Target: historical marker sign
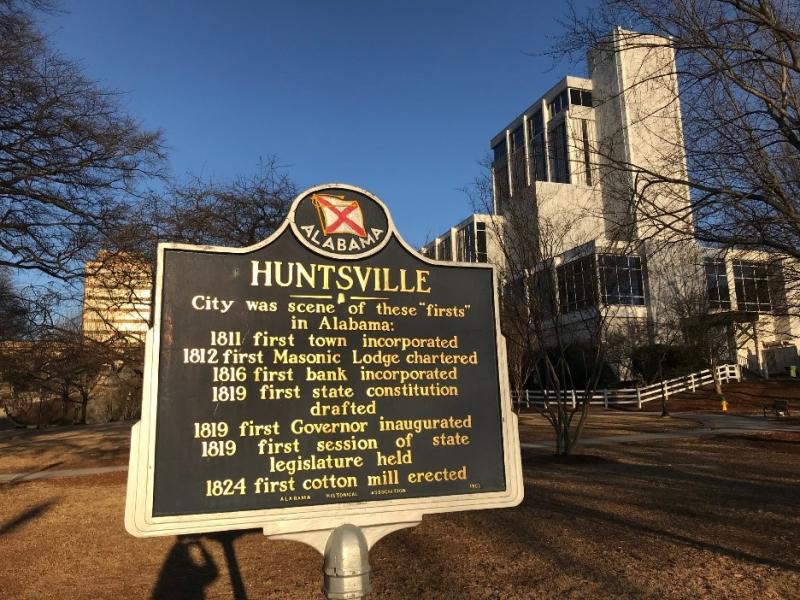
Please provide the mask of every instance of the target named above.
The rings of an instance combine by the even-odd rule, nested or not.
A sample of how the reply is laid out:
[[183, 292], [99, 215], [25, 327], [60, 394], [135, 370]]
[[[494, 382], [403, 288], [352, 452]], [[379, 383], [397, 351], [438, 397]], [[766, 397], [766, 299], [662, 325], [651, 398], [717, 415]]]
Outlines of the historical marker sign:
[[522, 497], [518, 433], [509, 400], [503, 340], [499, 333], [494, 270], [490, 266], [432, 262], [413, 251], [397, 234], [385, 206], [375, 197], [356, 187], [334, 184], [314, 188], [298, 196], [283, 227], [263, 243], [244, 249], [166, 244], [159, 246], [154, 321], [147, 343], [142, 421], [133, 430], [125, 526], [137, 536], [262, 527], [267, 533], [285, 531], [289, 521], [293, 531], [332, 528], [343, 523], [371, 525], [416, 520], [426, 513], [517, 505]]

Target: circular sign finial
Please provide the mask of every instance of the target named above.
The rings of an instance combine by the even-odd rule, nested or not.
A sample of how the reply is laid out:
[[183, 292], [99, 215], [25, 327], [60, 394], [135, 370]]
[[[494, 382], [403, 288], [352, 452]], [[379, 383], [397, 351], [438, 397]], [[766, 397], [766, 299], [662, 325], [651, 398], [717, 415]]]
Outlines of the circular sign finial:
[[378, 198], [359, 188], [340, 184], [328, 184], [308, 189], [297, 198], [289, 216], [293, 232], [302, 243], [314, 252], [330, 258], [345, 259], [354, 259], [366, 257], [380, 250], [388, 241], [391, 231], [391, 222], [386, 208]]

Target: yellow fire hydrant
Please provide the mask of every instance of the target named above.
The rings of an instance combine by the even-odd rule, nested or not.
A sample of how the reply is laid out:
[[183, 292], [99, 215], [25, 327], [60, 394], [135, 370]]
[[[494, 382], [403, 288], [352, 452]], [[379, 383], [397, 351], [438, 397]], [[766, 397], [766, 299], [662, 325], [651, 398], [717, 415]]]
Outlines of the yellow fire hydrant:
[[721, 411], [723, 412], [727, 412], [728, 408], [728, 406], [727, 402], [724, 397], [721, 397]]

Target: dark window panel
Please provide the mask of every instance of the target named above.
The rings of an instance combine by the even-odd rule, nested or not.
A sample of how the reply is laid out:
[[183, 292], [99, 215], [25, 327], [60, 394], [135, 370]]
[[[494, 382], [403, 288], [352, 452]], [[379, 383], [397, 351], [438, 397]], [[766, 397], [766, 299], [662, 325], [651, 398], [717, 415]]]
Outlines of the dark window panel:
[[439, 250], [439, 260], [448, 261], [452, 261], [452, 256], [451, 239], [449, 235], [440, 242]]
[[486, 224], [479, 221], [476, 225], [476, 252], [477, 262], [485, 263], [488, 259], [487, 252]]
[[533, 138], [532, 147], [532, 162], [534, 179], [538, 181], [547, 181], [546, 160], [547, 160], [545, 148], [544, 137], [542, 133]]
[[770, 285], [769, 266], [762, 263], [739, 261], [733, 261], [733, 272], [737, 305], [740, 310], [756, 312], [772, 312], [772, 303], [770, 291]]
[[504, 211], [510, 199], [510, 190], [508, 178], [508, 166], [504, 164], [497, 168], [493, 168], [495, 192], [495, 202], [496, 210], [501, 213]]
[[558, 114], [562, 111], [568, 109], [569, 103], [568, 95], [568, 91], [566, 89], [561, 93], [549, 103], [549, 111], [551, 117]]
[[537, 111], [530, 117], [531, 129], [532, 137], [538, 134], [543, 132], [544, 128], [543, 120], [543, 116], [541, 111]]
[[706, 287], [709, 304], [709, 308], [714, 309], [730, 309], [731, 307], [729, 290], [726, 269], [724, 260], [710, 258], [706, 258], [704, 262], [704, 268], [706, 280]]
[[545, 318], [551, 318], [555, 313], [555, 296], [554, 294], [552, 272], [548, 269], [537, 271], [533, 278], [533, 282], [534, 292], [532, 302], [537, 302], [540, 315]]
[[589, 255], [559, 266], [556, 270], [559, 303], [561, 312], [566, 313], [590, 307], [596, 305], [595, 261], [593, 255]]
[[507, 149], [505, 141], [504, 141], [493, 147], [494, 163], [498, 164], [505, 161], [507, 157]]
[[600, 254], [598, 258], [601, 298], [602, 302], [607, 305], [644, 305], [645, 301], [642, 266], [640, 257], [609, 254]]
[[554, 182], [563, 183], [570, 183], [569, 162], [566, 127], [563, 122], [550, 131], [549, 135], [550, 159], [551, 163], [550, 180]]
[[588, 125], [588, 121], [582, 118], [581, 122], [581, 126], [583, 146], [583, 154], [586, 184], [590, 187], [593, 183], [590, 155], [590, 147]]
[[511, 166], [512, 176], [513, 194], [517, 194], [527, 187], [526, 157], [524, 152], [521, 147], [512, 154], [510, 166]]
[[521, 125], [512, 132], [511, 138], [512, 152], [516, 152], [520, 150], [524, 149], [524, 133], [522, 125]]

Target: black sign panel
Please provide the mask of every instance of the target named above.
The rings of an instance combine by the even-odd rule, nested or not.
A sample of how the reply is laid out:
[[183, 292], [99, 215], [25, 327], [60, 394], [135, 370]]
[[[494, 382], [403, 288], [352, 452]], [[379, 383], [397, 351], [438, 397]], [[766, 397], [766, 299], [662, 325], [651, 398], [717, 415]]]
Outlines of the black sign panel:
[[152, 515], [156, 517], [393, 500], [501, 491], [506, 490], [492, 269], [437, 265], [420, 259], [397, 239], [382, 205], [352, 189], [325, 188], [299, 199], [289, 219], [291, 223], [265, 246], [248, 252], [165, 248], [160, 269], [160, 339]]

